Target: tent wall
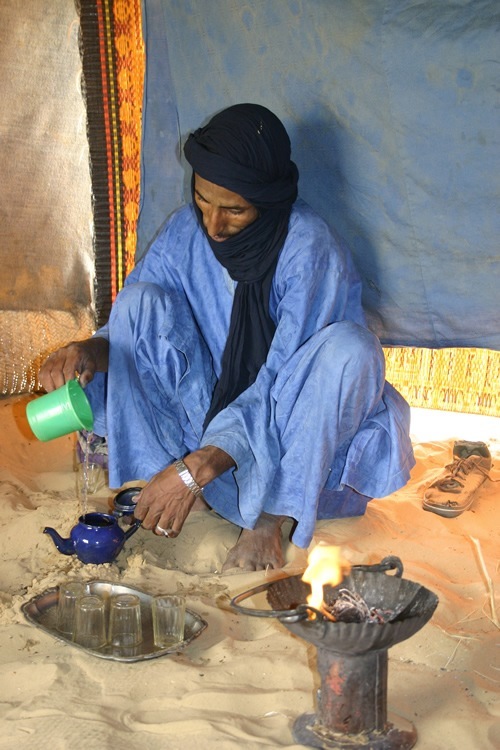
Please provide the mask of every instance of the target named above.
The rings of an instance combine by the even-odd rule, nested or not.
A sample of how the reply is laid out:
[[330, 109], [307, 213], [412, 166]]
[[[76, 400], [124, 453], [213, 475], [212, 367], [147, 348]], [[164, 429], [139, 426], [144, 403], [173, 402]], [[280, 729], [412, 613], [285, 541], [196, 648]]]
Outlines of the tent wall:
[[66, 0], [31, 0], [27, 3], [3, 0], [0, 6], [0, 81], [2, 105], [0, 112], [0, 151], [2, 170], [0, 191], [0, 394], [31, 390], [36, 384], [36, 370], [42, 355], [69, 339], [86, 336], [93, 329], [93, 266], [91, 193], [86, 132], [86, 116], [80, 88], [80, 59], [78, 47], [78, 17], [73, 3]]
[[[372, 328], [386, 345], [437, 347], [467, 346], [500, 349], [497, 282], [500, 268], [498, 82], [500, 8], [497, 0], [273, 0], [212, 0], [206, 3], [169, 0], [143, 0], [147, 63], [142, 207], [139, 225], [139, 247], [142, 252], [168, 212], [186, 196], [187, 172], [179, 148], [188, 134], [217, 111], [235, 102], [256, 101], [271, 108], [284, 120], [292, 140], [294, 158], [300, 169], [300, 194], [339, 230], [351, 247], [364, 282], [364, 302]], [[174, 147], [179, 161], [171, 163]]]
[[[58, 12], [44, 13], [36, 0], [21, 19], [10, 2], [1, 6], [11, 35], [23, 24], [25, 38], [41, 35], [32, 47], [43, 61], [44, 79], [57, 78], [56, 88], [37, 83], [22, 72], [31, 63], [17, 51], [4, 52], [0, 83], [13, 99], [16, 76], [26, 86], [11, 117], [4, 111], [0, 125], [10, 144], [17, 141], [18, 165], [25, 168], [17, 190], [4, 186], [2, 263], [10, 272], [2, 276], [0, 352], [0, 393], [20, 392], [36, 388], [36, 373], [43, 354], [66, 340], [87, 336], [94, 324], [95, 300], [92, 295], [94, 278], [110, 304], [132, 259], [139, 208], [138, 256], [142, 255], [168, 214], [186, 198], [189, 175], [180, 153], [185, 136], [218, 109], [235, 101], [260, 101], [278, 112], [289, 129], [301, 175], [301, 194], [348, 238], [363, 278], [370, 324], [385, 344], [389, 378], [415, 406], [499, 414], [500, 354], [497, 350], [499, 326], [493, 279], [499, 265], [496, 244], [496, 133], [493, 123], [495, 96], [492, 72], [497, 50], [493, 49], [498, 23], [492, 2], [454, 4], [302, 1], [246, 2], [219, 0], [204, 3], [143, 0], [141, 17], [138, 0], [80, 0], [81, 11], [90, 9], [100, 21], [94, 26], [102, 59], [86, 75], [85, 95], [81, 98], [77, 22], [71, 0], [58, 0]], [[119, 268], [111, 240], [104, 241], [109, 258], [93, 263], [98, 236], [116, 229], [108, 213], [103, 221], [96, 189], [96, 164], [105, 159], [117, 215], [126, 216], [123, 264], [109, 285], [109, 268]], [[101, 117], [115, 117], [114, 133], [122, 138], [109, 146], [100, 127], [88, 124], [92, 170], [89, 176], [85, 123], [98, 96], [105, 104]], [[142, 32], [146, 41], [140, 207], [137, 115], [144, 74]], [[92, 75], [116, 85], [115, 100], [92, 87]], [[58, 268], [43, 286], [40, 270], [52, 262]], [[51, 159], [50, 191], [39, 184]], [[58, 37], [57, 55], [44, 52], [51, 37]], [[31, 213], [43, 231], [30, 234]], [[32, 190], [36, 198], [26, 203], [18, 194]], [[29, 294], [23, 298], [17, 293], [27, 277]], [[52, 143], [63, 140], [65, 149], [55, 150]], [[90, 231], [90, 208], [94, 211], [93, 237]], [[24, 252], [14, 253], [19, 235]], [[45, 155], [46, 141], [52, 144], [52, 155]], [[102, 150], [93, 150], [100, 137]]]

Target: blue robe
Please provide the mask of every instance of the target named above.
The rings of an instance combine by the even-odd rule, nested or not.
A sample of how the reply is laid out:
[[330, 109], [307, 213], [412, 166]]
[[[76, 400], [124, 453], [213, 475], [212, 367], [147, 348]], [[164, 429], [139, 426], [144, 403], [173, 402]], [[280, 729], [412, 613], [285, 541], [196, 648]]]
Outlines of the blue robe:
[[203, 433], [203, 423], [217, 379], [228, 330], [235, 284], [215, 258], [197, 222], [191, 204], [180, 209], [170, 218], [143, 259], [136, 265], [114, 304], [108, 325], [95, 334], [110, 339], [109, 373], [99, 373], [86, 388], [95, 414], [95, 433], [108, 436], [110, 486], [117, 487], [131, 480], [148, 479], [178, 458], [206, 445], [218, 446], [232, 456], [237, 466], [206, 486], [204, 493], [208, 503], [225, 518], [242, 527], [253, 528], [261, 512], [293, 517], [296, 521], [292, 540], [304, 548], [310, 543], [317, 519], [364, 514], [368, 499], [387, 495], [407, 483], [414, 461], [409, 432], [409, 407], [385, 378], [384, 359], [379, 341], [366, 327], [361, 304], [361, 284], [348, 250], [322, 219], [300, 199], [293, 205], [287, 238], [281, 252], [272, 285], [269, 311], [277, 327], [267, 358], [254, 383], [213, 419]]

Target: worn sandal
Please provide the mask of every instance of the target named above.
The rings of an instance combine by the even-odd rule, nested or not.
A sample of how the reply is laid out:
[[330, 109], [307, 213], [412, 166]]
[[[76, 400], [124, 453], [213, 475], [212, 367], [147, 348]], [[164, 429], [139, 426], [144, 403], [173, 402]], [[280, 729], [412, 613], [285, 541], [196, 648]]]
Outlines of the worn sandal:
[[432, 483], [425, 493], [422, 506], [424, 510], [433, 512], [444, 517], [456, 517], [472, 506], [476, 491], [488, 476], [491, 468], [491, 456], [487, 445], [482, 442], [462, 441], [455, 441], [453, 452], [454, 461], [445, 467], [445, 472]]

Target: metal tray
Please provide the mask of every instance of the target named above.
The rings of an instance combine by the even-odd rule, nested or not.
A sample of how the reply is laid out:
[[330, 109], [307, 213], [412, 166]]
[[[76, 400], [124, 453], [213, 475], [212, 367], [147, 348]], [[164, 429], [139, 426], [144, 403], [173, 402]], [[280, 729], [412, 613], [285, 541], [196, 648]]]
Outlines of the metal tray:
[[59, 640], [64, 641], [74, 647], [100, 658], [125, 662], [135, 662], [159, 657], [170, 654], [176, 653], [187, 645], [207, 627], [207, 622], [193, 611], [186, 609], [185, 622], [185, 637], [183, 641], [163, 649], [154, 646], [151, 608], [152, 596], [138, 589], [125, 585], [98, 580], [94, 580], [85, 583], [89, 594], [97, 594], [106, 600], [113, 595], [129, 593], [137, 595], [141, 602], [141, 606], [143, 637], [142, 643], [132, 649], [117, 649], [109, 644], [99, 649], [90, 649], [73, 642], [70, 637], [58, 631], [56, 627], [56, 622], [58, 598], [58, 587], [52, 588], [32, 598], [20, 607], [27, 621]]

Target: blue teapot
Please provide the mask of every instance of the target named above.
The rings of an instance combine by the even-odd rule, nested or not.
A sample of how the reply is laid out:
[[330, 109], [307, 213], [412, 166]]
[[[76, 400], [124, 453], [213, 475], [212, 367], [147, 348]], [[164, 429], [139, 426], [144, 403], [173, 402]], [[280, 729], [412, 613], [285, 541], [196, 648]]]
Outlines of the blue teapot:
[[127, 531], [123, 531], [114, 515], [97, 512], [91, 512], [80, 516], [78, 524], [73, 527], [68, 538], [62, 538], [54, 528], [44, 527], [44, 533], [48, 534], [54, 542], [56, 547], [62, 554], [69, 555], [76, 554], [79, 560], [85, 564], [100, 564], [110, 562], [119, 554], [126, 540], [130, 538], [141, 525], [141, 521], [137, 519], [132, 523]]

